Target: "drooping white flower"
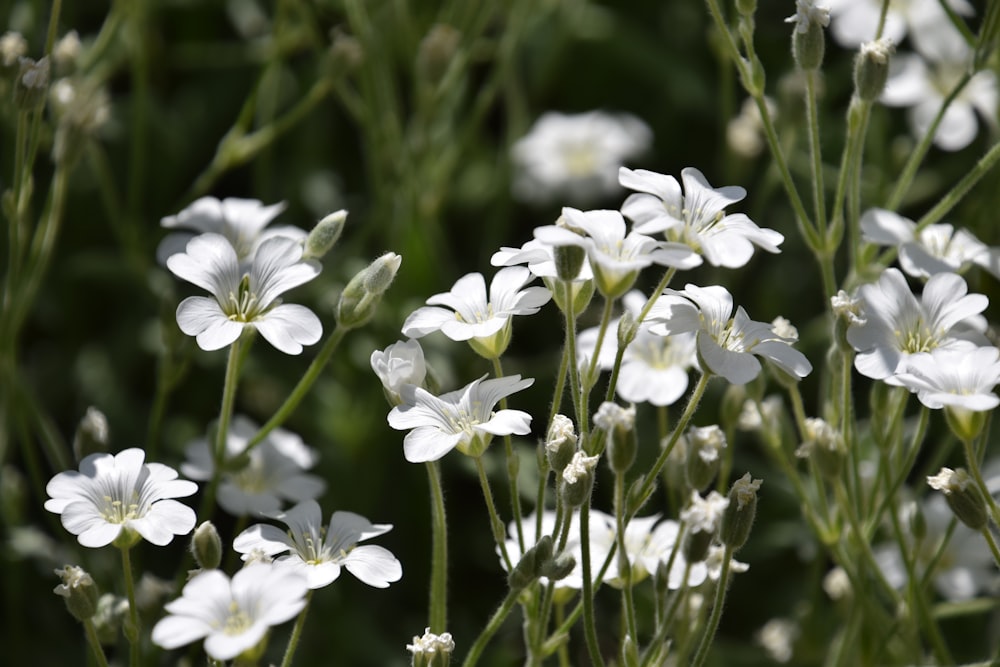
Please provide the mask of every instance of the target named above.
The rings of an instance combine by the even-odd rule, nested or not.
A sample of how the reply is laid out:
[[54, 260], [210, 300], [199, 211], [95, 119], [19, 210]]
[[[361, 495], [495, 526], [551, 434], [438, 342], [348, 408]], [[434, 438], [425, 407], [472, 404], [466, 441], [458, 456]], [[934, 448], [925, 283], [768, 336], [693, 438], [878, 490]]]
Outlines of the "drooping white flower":
[[925, 278], [938, 273], [947, 272], [963, 273], [971, 264], [979, 265], [1000, 278], [1000, 250], [988, 247], [966, 229], [955, 230], [951, 224], [940, 224], [928, 225], [917, 233], [916, 223], [894, 212], [878, 208], [866, 211], [861, 218], [860, 225], [864, 240], [871, 243], [898, 247], [900, 267], [910, 276]]
[[279, 295], [307, 282], [320, 273], [320, 265], [314, 261], [302, 261], [302, 244], [285, 237], [273, 237], [260, 244], [249, 268], [245, 272], [231, 243], [218, 233], [201, 234], [188, 242], [185, 252], [172, 255], [167, 261], [168, 268], [177, 276], [211, 292], [214, 298], [196, 296], [184, 299], [177, 308], [178, 325], [184, 333], [194, 336], [202, 349], [211, 351], [223, 348], [235, 342], [246, 328], [254, 328], [276, 348], [288, 354], [301, 354], [304, 345], [316, 344], [322, 333], [322, 325], [314, 313], [304, 306], [280, 303]]
[[419, 386], [423, 385], [426, 375], [426, 366], [422, 348], [417, 340], [411, 339], [404, 341], [399, 341], [390, 345], [383, 351], [377, 350], [371, 353], [370, 361], [371, 367], [381, 381], [387, 396], [393, 404], [398, 404], [401, 400], [399, 393], [403, 385], [410, 384]]
[[521, 379], [520, 374], [493, 379], [479, 378], [461, 389], [436, 396], [415, 385], [404, 385], [401, 389], [402, 404], [392, 409], [388, 416], [388, 424], [396, 430], [411, 430], [404, 438], [404, 455], [407, 461], [417, 463], [437, 460], [456, 447], [462, 452], [474, 456], [482, 455], [494, 435], [529, 434], [531, 417], [527, 412], [510, 409], [493, 411], [500, 400], [529, 386], [535, 381], [531, 378]]
[[916, 393], [921, 403], [932, 409], [954, 407], [977, 412], [991, 410], [1000, 404], [1000, 398], [992, 391], [1000, 381], [1000, 350], [994, 347], [985, 346], [967, 350], [937, 349], [929, 353], [917, 353], [909, 356], [903, 370], [894, 376], [898, 383]]
[[643, 153], [651, 144], [652, 134], [647, 125], [632, 115], [594, 111], [581, 114], [544, 113], [526, 135], [515, 142], [511, 150], [515, 170], [513, 188], [516, 198], [536, 202], [566, 199], [574, 203], [584, 204], [618, 191], [617, 169], [627, 161]]
[[220, 570], [208, 570], [196, 575], [183, 587], [182, 596], [164, 605], [168, 614], [152, 628], [152, 641], [163, 648], [172, 649], [203, 639], [205, 652], [216, 660], [230, 660], [258, 645], [271, 627], [292, 619], [305, 607], [307, 589], [306, 578], [292, 569], [259, 563], [245, 567], [230, 578]]
[[[497, 336], [509, 340], [511, 316], [535, 314], [552, 297], [547, 288], [539, 286], [523, 288], [533, 277], [527, 268], [521, 266], [505, 267], [497, 272], [491, 282], [488, 298], [484, 277], [479, 273], [469, 273], [458, 280], [449, 292], [436, 294], [427, 299], [427, 306], [415, 310], [404, 323], [401, 333], [417, 339], [435, 331], [440, 331], [454, 341], [476, 340], [485, 343]], [[499, 351], [506, 347], [506, 342]]]
[[688, 505], [681, 512], [680, 517], [682, 522], [692, 531], [697, 532], [714, 533], [718, 530], [724, 512], [729, 505], [729, 499], [713, 489], [707, 496], [703, 497], [696, 491], [692, 491]]
[[622, 207], [622, 213], [634, 222], [634, 231], [644, 234], [663, 233], [668, 241], [686, 245], [714, 266], [737, 268], [744, 266], [752, 257], [755, 245], [771, 253], [780, 253], [778, 246], [784, 241], [784, 236], [773, 230], [759, 227], [743, 213], [727, 214], [724, 208], [743, 199], [747, 192], [740, 186], [712, 188], [699, 170], [690, 167], [682, 170], [683, 194], [680, 185], [673, 177], [646, 170], [621, 169], [619, 176], [622, 185], [637, 192], [628, 197]]
[[[911, 129], [917, 138], [925, 136], [947, 97], [968, 71], [969, 49], [962, 41], [960, 54], [926, 60], [914, 54], [900, 54], [892, 59], [886, 87], [880, 99], [885, 105], [909, 108], [908, 116]], [[1000, 96], [996, 75], [992, 70], [984, 69], [975, 73], [962, 90], [950, 103], [936, 130], [933, 141], [938, 148], [948, 151], [957, 151], [971, 144], [978, 132], [977, 112], [989, 123], [994, 123]]]
[[751, 320], [741, 306], [733, 316], [733, 296], [722, 286], [699, 287], [689, 283], [684, 290], [667, 289], [651, 310], [648, 319], [653, 333], [659, 335], [672, 335], [687, 332], [696, 332], [699, 359], [706, 369], [727, 379], [730, 383], [740, 385], [752, 380], [760, 373], [761, 365], [756, 356], [768, 359], [786, 373], [801, 378], [811, 373], [812, 366], [802, 353], [790, 346], [791, 340], [778, 335], [771, 324]]
[[[887, 7], [881, 37], [888, 38], [898, 45], [907, 35], [912, 39], [917, 50], [928, 56], [950, 52], [959, 47], [965, 41], [940, 6], [939, 0], [893, 0]], [[830, 8], [832, 22], [831, 31], [837, 42], [848, 48], [858, 48], [862, 43], [874, 40], [880, 23], [880, 16], [883, 10], [883, 0], [823, 0]], [[973, 14], [973, 7], [965, 0], [944, 0], [958, 15], [969, 16]]]
[[268, 513], [270, 517], [288, 525], [288, 532], [267, 524], [256, 524], [243, 531], [234, 541], [233, 548], [238, 552], [247, 555], [260, 551], [269, 556], [283, 555], [273, 561], [278, 565], [290, 568], [306, 577], [310, 589], [323, 588], [339, 578], [343, 568], [368, 585], [378, 588], [385, 588], [402, 577], [401, 563], [387, 549], [376, 545], [357, 545], [362, 541], [387, 533], [392, 529], [392, 524], [372, 524], [365, 518], [352, 512], [338, 511], [333, 513], [327, 526], [323, 526], [321, 508], [315, 500], [307, 500], [283, 512]]
[[115, 455], [102, 453], [91, 454], [80, 462], [79, 471], [58, 472], [47, 484], [46, 491], [50, 498], [45, 503], [45, 509], [61, 515], [62, 526], [77, 537], [82, 546], [95, 548], [109, 545], [121, 536], [125, 547], [139, 536], [158, 546], [166, 545], [177, 535], [185, 535], [195, 527], [196, 515], [191, 508], [173, 499], [193, 495], [198, 489], [194, 482], [177, 479], [178, 475], [174, 469], [159, 463], [144, 463], [145, 452], [138, 448], [128, 448]]
[[899, 384], [892, 376], [904, 370], [910, 355], [942, 348], [967, 350], [988, 343], [980, 332], [985, 330], [985, 320], [979, 315], [988, 305], [987, 297], [979, 294], [968, 294], [965, 281], [955, 273], [937, 273], [929, 279], [919, 300], [913, 295], [901, 272], [893, 267], [882, 272], [877, 283], [863, 285], [858, 290], [865, 319], [860, 323], [850, 325], [846, 333], [847, 341], [858, 351], [854, 366], [862, 375], [893, 384]]
[[300, 242], [306, 238], [307, 232], [300, 228], [286, 225], [267, 227], [287, 207], [284, 202], [266, 206], [257, 199], [227, 198], [222, 200], [209, 196], [197, 199], [177, 214], [162, 218], [161, 226], [170, 229], [194, 230], [190, 232], [172, 232], [163, 239], [157, 249], [157, 260], [163, 265], [171, 255], [184, 251], [187, 243], [199, 233], [215, 233], [224, 236], [235, 249], [239, 262], [245, 263], [251, 260], [262, 243], [272, 237], [283, 236]]
[[[615, 393], [625, 400], [635, 403], [647, 402], [659, 406], [671, 405], [684, 395], [688, 385], [688, 370], [696, 365], [695, 343], [696, 339], [694, 333], [682, 333], [670, 336], [656, 335], [650, 331], [650, 324], [644, 322], [639, 328], [635, 338], [624, 351]], [[580, 332], [577, 341], [578, 360], [590, 359], [596, 352], [598, 367], [605, 371], [613, 368], [618, 346], [617, 336], [613, 335], [621, 320], [615, 320], [610, 323], [600, 351], [595, 351], [600, 328], [595, 327]], [[623, 298], [624, 308], [634, 316], [639, 315], [647, 300], [641, 292], [634, 290], [627, 293]]]
[[[240, 469], [224, 468], [218, 487], [218, 502], [223, 509], [236, 516], [258, 515], [278, 511], [285, 501], [299, 502], [316, 498], [325, 490], [325, 483], [320, 477], [303, 472], [316, 464], [318, 454], [306, 445], [298, 435], [278, 427], [246, 454], [247, 442], [257, 433], [258, 427], [253, 421], [242, 415], [235, 415], [232, 420], [226, 442], [226, 459], [230, 460], [246, 455], [245, 465]], [[212, 478], [214, 467], [212, 451], [214, 446], [206, 437], [190, 442], [186, 449], [187, 461], [181, 465], [181, 471], [191, 479], [207, 481]]]

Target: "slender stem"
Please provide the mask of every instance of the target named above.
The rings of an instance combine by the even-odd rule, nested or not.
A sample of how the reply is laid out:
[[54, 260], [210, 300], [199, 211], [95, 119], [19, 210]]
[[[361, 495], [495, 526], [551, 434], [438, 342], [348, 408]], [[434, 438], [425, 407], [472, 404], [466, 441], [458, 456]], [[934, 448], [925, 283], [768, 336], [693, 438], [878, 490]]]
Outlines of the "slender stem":
[[825, 237], [827, 230], [827, 225], [825, 207], [824, 185], [817, 102], [816, 82], [817, 70], [810, 69], [805, 72], [806, 82], [805, 103], [806, 107], [808, 136], [811, 161], [811, 170], [815, 221], [820, 235]]
[[707, 657], [709, 649], [714, 638], [720, 621], [728, 585], [730, 570], [730, 562], [732, 558], [733, 549], [727, 545], [724, 550], [721, 574], [717, 583], [716, 594], [711, 614], [694, 657], [690, 664], [696, 667], [700, 667]]
[[109, 667], [109, 665], [95, 628], [93, 621], [90, 619], [84, 619], [83, 623], [88, 644], [90, 647], [99, 667]]
[[967, 464], [978, 488], [984, 499], [994, 523], [1000, 526], [1000, 511], [989, 490], [982, 476], [980, 469], [980, 461], [973, 449], [972, 439], [967, 438], [962, 438], [963, 446]]
[[980, 531], [987, 543], [994, 558], [995, 563], [1000, 567], [1000, 549], [997, 544], [996, 540], [988, 526]]
[[615, 502], [615, 512], [617, 528], [616, 540], [618, 545], [619, 559], [619, 575], [622, 580], [622, 610], [624, 615], [627, 635], [631, 637], [633, 641], [638, 641], [636, 618], [632, 587], [632, 568], [627, 557], [627, 553], [625, 541], [626, 520], [625, 477], [624, 472], [616, 472], [614, 484]]
[[347, 333], [349, 329], [337, 326], [295, 387], [277, 411], [265, 425], [248, 441], [245, 451], [249, 451], [266, 438], [269, 433], [284, 423], [296, 409], [322, 371], [337, 347]]
[[582, 601], [584, 620], [584, 630], [589, 657], [592, 665], [600, 667], [604, 667], [604, 662], [601, 653], [597, 636], [594, 609], [594, 581], [591, 575], [592, 570], [589, 528], [589, 516], [590, 492], [580, 508], [581, 563], [582, 571]]
[[233, 412], [238, 381], [241, 338], [237, 338], [230, 347], [227, 363], [221, 407], [215, 436], [214, 459], [215, 475], [220, 474], [225, 458], [229, 427]]
[[297, 649], [308, 612], [311, 600], [314, 591], [310, 589], [307, 593], [305, 605], [298, 616], [287, 645], [280, 667], [291, 667], [295, 653]]
[[426, 464], [431, 495], [432, 515], [432, 546], [429, 626], [434, 634], [441, 634], [447, 630], [447, 526], [443, 490], [437, 461], [431, 461]]
[[483, 630], [473, 644], [463, 663], [463, 667], [471, 667], [477, 663], [489, 641], [501, 626], [516, 604], [519, 591], [510, 589], [500, 606], [495, 612]]
[[[519, 459], [514, 451], [510, 434], [505, 434], [504, 440], [511, 507], [515, 521], [518, 544], [523, 553], [525, 548], [524, 531], [521, 519], [522, 514], [518, 484]], [[504, 371], [499, 357], [494, 357], [492, 361], [495, 378], [504, 378]], [[508, 405], [506, 397], [500, 399], [499, 405], [502, 410], [507, 409]]]
[[563, 280], [563, 287], [565, 298], [566, 340], [565, 345], [568, 365], [572, 399], [578, 430], [582, 428], [582, 420], [586, 413], [585, 407], [582, 403], [581, 394], [581, 385], [576, 346], [576, 318], [572, 305], [572, 289], [570, 280]]
[[130, 547], [123, 547], [120, 549], [122, 556], [122, 565], [129, 608], [129, 619], [124, 626], [124, 632], [130, 644], [130, 667], [140, 667], [140, 619], [136, 602], [134, 580], [130, 555]]
[[[604, 296], [604, 306], [600, 323], [596, 345], [593, 357], [590, 361], [588, 369], [588, 380], [593, 377], [596, 371], [600, 354], [611, 318], [613, 309], [614, 300]], [[585, 397], [589, 397], [589, 387], [584, 392]], [[584, 431], [583, 426], [580, 431]]]
[[[475, 461], [479, 479], [490, 518], [491, 531], [493, 535], [498, 548], [504, 561], [508, 572], [512, 571], [513, 566], [506, 547], [506, 543], [504, 535], [504, 527], [497, 512], [494, 499], [482, 460], [481, 456], [475, 457]], [[516, 522], [520, 522], [519, 516]]]

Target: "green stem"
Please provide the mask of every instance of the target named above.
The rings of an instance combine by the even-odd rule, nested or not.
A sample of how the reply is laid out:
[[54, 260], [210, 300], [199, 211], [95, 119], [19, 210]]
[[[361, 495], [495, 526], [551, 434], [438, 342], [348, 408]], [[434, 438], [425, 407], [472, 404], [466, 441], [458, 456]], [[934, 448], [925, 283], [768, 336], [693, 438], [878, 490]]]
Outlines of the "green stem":
[[638, 641], [638, 637], [632, 586], [632, 568], [627, 556], [627, 551], [625, 541], [626, 520], [625, 477], [624, 472], [616, 472], [614, 484], [615, 502], [615, 510], [617, 529], [616, 539], [618, 546], [620, 570], [618, 574], [622, 579], [622, 611], [624, 615], [627, 635], [634, 641]]
[[213, 452], [214, 470], [214, 476], [218, 476], [221, 472], [225, 459], [229, 428], [234, 408], [236, 392], [238, 384], [241, 338], [237, 338], [230, 347], [225, 376], [222, 399]]
[[[522, 515], [518, 485], [519, 459], [514, 451], [510, 434], [505, 434], [504, 440], [511, 507], [515, 521], [518, 544], [523, 553], [525, 547], [524, 533], [521, 519]], [[495, 378], [504, 378], [504, 371], [499, 357], [494, 357], [492, 361]], [[499, 403], [501, 410], [507, 409], [508, 405], [506, 397], [502, 397]]]
[[280, 667], [291, 667], [295, 653], [297, 649], [308, 612], [311, 599], [313, 594], [313, 590], [308, 590], [306, 597], [306, 603], [299, 615], [294, 626]]
[[811, 171], [815, 221], [820, 235], [825, 238], [827, 230], [827, 223], [825, 209], [825, 199], [819, 124], [817, 105], [816, 83], [817, 71], [812, 69], [805, 71], [806, 79], [806, 88], [805, 99], [809, 147], [811, 160]]
[[594, 583], [591, 575], [592, 569], [589, 530], [589, 516], [590, 494], [589, 491], [580, 509], [581, 562], [582, 572], [582, 601], [584, 621], [584, 631], [591, 664], [597, 667], [604, 667], [604, 662], [601, 653], [597, 636], [594, 609]]
[[586, 409], [582, 402], [582, 390], [577, 356], [576, 341], [576, 316], [573, 310], [571, 281], [563, 280], [566, 327], [566, 340], [565, 344], [568, 364], [572, 399], [578, 430], [582, 435], [582, 426], [586, 413]]
[[130, 644], [130, 667], [140, 667], [140, 619], [136, 602], [134, 580], [130, 555], [130, 547], [123, 547], [120, 549], [122, 556], [122, 565], [129, 608], [129, 618], [124, 627], [125, 634]]
[[434, 634], [441, 634], [447, 630], [447, 526], [443, 490], [437, 461], [431, 461], [426, 464], [431, 495], [432, 515], [432, 546], [429, 626]]
[[709, 649], [715, 636], [721, 616], [728, 586], [730, 570], [730, 562], [732, 558], [733, 549], [727, 545], [724, 550], [721, 574], [717, 583], [716, 593], [713, 608], [695, 655], [690, 664], [694, 667], [700, 667], [707, 657]]
[[477, 663], [490, 640], [500, 627], [516, 604], [519, 591], [509, 590], [500, 607], [496, 610], [486, 626], [474, 642], [468, 654], [463, 662], [463, 667], [472, 667]]
[[[507, 550], [503, 524], [497, 512], [494, 499], [486, 472], [482, 462], [482, 456], [475, 457], [475, 462], [480, 482], [490, 519], [491, 531], [498, 548], [505, 563], [508, 572], [512, 571], [513, 565]], [[520, 522], [520, 517], [518, 517], [516, 522]]]
[[245, 451], [249, 452], [254, 447], [266, 438], [269, 433], [284, 423], [294, 411], [317, 379], [335, 350], [346, 334], [349, 329], [337, 326], [288, 397], [267, 423], [248, 441]]
[[90, 647], [99, 667], [110, 667], [102, 647], [92, 620], [84, 618], [83, 623], [88, 644]]
[[980, 460], [973, 449], [972, 439], [967, 438], [962, 438], [963, 446], [967, 465], [984, 500], [988, 508], [994, 523], [1000, 526], [1000, 511], [989, 490], [982, 476], [980, 468]]
[[994, 558], [995, 563], [1000, 567], [1000, 549], [997, 544], [996, 540], [988, 526], [980, 531], [987, 543]]

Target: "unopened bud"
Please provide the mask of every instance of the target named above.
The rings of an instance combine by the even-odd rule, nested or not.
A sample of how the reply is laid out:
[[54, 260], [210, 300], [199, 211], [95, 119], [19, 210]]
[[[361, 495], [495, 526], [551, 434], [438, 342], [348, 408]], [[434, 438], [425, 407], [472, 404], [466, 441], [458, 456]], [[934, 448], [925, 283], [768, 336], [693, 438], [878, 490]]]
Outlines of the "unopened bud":
[[508, 584], [512, 591], [520, 591], [527, 587], [540, 576], [543, 568], [552, 559], [553, 544], [551, 535], [545, 535], [540, 538], [537, 543], [527, 550], [516, 565], [508, 575]]
[[310, 232], [305, 242], [304, 247], [303, 259], [321, 258], [329, 252], [340, 238], [348, 215], [347, 211], [342, 209], [328, 215], [318, 222]]
[[736, 6], [737, 12], [743, 16], [752, 16], [755, 12], [757, 8], [757, 0], [736, 0], [735, 4]]
[[90, 454], [107, 452], [109, 445], [109, 426], [106, 416], [98, 409], [92, 406], [87, 409], [75, 432], [72, 446], [74, 455], [78, 462]]
[[716, 425], [704, 427], [691, 427], [686, 434], [686, 450], [685, 473], [688, 484], [691, 488], [700, 491], [705, 490], [718, 473], [721, 461], [720, 453], [727, 445], [725, 435], [721, 428]]
[[561, 414], [557, 414], [553, 419], [545, 445], [546, 457], [551, 468], [557, 473], [562, 473], [573, 457], [577, 450], [577, 444], [578, 438], [575, 432], [572, 420]]
[[222, 559], [222, 544], [218, 531], [210, 521], [205, 521], [195, 529], [191, 542], [191, 551], [198, 566], [205, 570], [218, 569]]
[[78, 566], [65, 565], [63, 569], [56, 569], [55, 574], [61, 577], [62, 583], [56, 586], [53, 592], [64, 598], [67, 609], [77, 620], [82, 621], [91, 619], [97, 611], [99, 592], [95, 582], [89, 574]]
[[617, 340], [619, 349], [624, 349], [635, 339], [639, 329], [639, 324], [635, 315], [630, 310], [625, 310], [620, 318], [617, 331]]
[[571, 461], [562, 472], [562, 491], [564, 501], [573, 508], [581, 506], [588, 496], [593, 482], [594, 470], [600, 456], [587, 456], [581, 451], [577, 451]]
[[624, 473], [631, 467], [636, 457], [637, 445], [637, 435], [634, 427], [635, 419], [635, 406], [625, 408], [612, 402], [603, 402], [594, 417], [594, 425], [601, 429], [606, 435], [607, 459], [612, 470], [617, 473]]
[[729, 503], [723, 514], [720, 530], [720, 541], [735, 551], [744, 545], [749, 536], [756, 513], [757, 496], [762, 480], [753, 480], [750, 473], [746, 473], [743, 477], [736, 481], [731, 488], [729, 496]]
[[568, 576], [576, 566], [576, 559], [571, 553], [563, 552], [558, 556], [549, 560], [543, 564], [540, 569], [540, 575], [546, 577], [552, 581], [558, 581]]
[[558, 277], [562, 280], [572, 281], [578, 278], [584, 262], [586, 258], [586, 251], [581, 246], [568, 245], [563, 246], [554, 246], [553, 251], [554, 261]]
[[888, 76], [890, 56], [894, 51], [894, 44], [890, 38], [882, 38], [875, 41], [863, 43], [855, 60], [854, 75], [855, 90], [860, 99], [870, 102], [877, 100], [885, 88]]
[[383, 294], [388, 288], [395, 276], [402, 258], [394, 253], [386, 253], [352, 278], [345, 287], [339, 300], [336, 313], [338, 325], [350, 329], [359, 327], [367, 323], [374, 315]]
[[793, 34], [793, 55], [799, 67], [804, 70], [817, 70], [821, 65], [823, 60], [825, 48], [825, 38], [824, 29], [829, 23], [829, 12], [827, 8], [817, 6], [813, 0], [797, 0], [797, 14], [785, 20], [796, 24]]
[[953, 470], [943, 467], [938, 474], [927, 478], [930, 487], [943, 493], [948, 504], [955, 516], [967, 526], [978, 531], [986, 527], [988, 522], [986, 503], [979, 489], [972, 478], [964, 468]]

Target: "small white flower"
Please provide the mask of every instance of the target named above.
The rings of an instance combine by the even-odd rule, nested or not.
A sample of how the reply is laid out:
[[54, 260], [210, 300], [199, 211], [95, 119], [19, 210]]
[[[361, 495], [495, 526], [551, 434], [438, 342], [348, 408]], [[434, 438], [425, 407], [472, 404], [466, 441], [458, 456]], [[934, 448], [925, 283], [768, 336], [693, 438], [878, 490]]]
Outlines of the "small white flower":
[[169, 229], [188, 229], [194, 232], [172, 232], [163, 239], [157, 249], [157, 260], [163, 265], [171, 255], [184, 251], [188, 242], [198, 234], [207, 233], [220, 234], [228, 240], [235, 249], [239, 263], [244, 264], [253, 258], [261, 244], [267, 239], [277, 236], [286, 237], [301, 242], [308, 236], [305, 230], [292, 226], [267, 227], [287, 207], [284, 202], [266, 206], [261, 201], [254, 199], [230, 198], [221, 200], [207, 195], [196, 200], [176, 215], [164, 217], [160, 225]]
[[595, 469], [600, 455], [588, 456], [583, 451], [577, 451], [567, 466], [563, 471], [562, 475], [564, 483], [572, 485], [576, 483], [591, 473]]
[[276, 348], [288, 354], [301, 354], [304, 345], [316, 344], [322, 334], [322, 325], [314, 313], [304, 306], [280, 303], [279, 295], [307, 282], [320, 273], [320, 265], [314, 261], [302, 261], [302, 245], [285, 237], [273, 237], [261, 243], [248, 270], [244, 273], [232, 244], [221, 235], [210, 233], [197, 236], [189, 242], [185, 252], [172, 255], [167, 261], [168, 268], [176, 275], [212, 293], [214, 298], [188, 297], [179, 304], [176, 315], [179, 326], [184, 333], [195, 336], [199, 346], [208, 351], [220, 349], [235, 342], [246, 328], [255, 329]]
[[295, 616], [305, 607], [307, 588], [305, 577], [295, 571], [266, 564], [256, 564], [244, 568], [230, 578], [219, 570], [205, 571], [195, 576], [184, 586], [181, 597], [166, 604], [167, 615], [152, 628], [152, 641], [163, 648], [173, 649], [204, 638], [204, 648], [207, 654], [216, 660], [229, 660], [258, 645], [271, 627], [286, 622]]
[[796, 0], [796, 14], [785, 19], [785, 23], [794, 23], [796, 31], [803, 34], [807, 32], [810, 24], [817, 24], [823, 27], [828, 26], [830, 21], [830, 10], [825, 6], [820, 6], [813, 0]]
[[831, 298], [831, 306], [834, 314], [838, 317], [845, 318], [848, 323], [853, 326], [860, 326], [865, 324], [866, 320], [863, 312], [861, 299], [850, 295], [846, 291], [841, 289], [838, 293]]
[[95, 548], [111, 544], [124, 533], [122, 539], [130, 543], [135, 534], [158, 546], [166, 545], [177, 535], [185, 535], [194, 528], [196, 517], [191, 508], [173, 499], [193, 495], [198, 489], [194, 482], [177, 479], [178, 475], [174, 469], [159, 463], [144, 463], [145, 452], [138, 448], [129, 448], [115, 455], [100, 453], [89, 455], [80, 462], [79, 471], [58, 472], [48, 483], [46, 491], [50, 498], [44, 505], [46, 510], [60, 514], [63, 526], [76, 537], [82, 546]]
[[452, 340], [486, 339], [506, 328], [512, 316], [535, 314], [551, 297], [551, 293], [543, 286], [524, 287], [533, 277], [527, 268], [518, 266], [504, 268], [497, 272], [491, 282], [488, 299], [484, 277], [479, 273], [471, 273], [460, 278], [449, 292], [434, 295], [427, 299], [428, 306], [417, 309], [406, 320], [401, 331], [404, 335], [417, 338], [439, 330]]
[[453, 651], [455, 647], [455, 643], [450, 633], [446, 632], [439, 635], [431, 633], [429, 627], [427, 627], [423, 636], [413, 636], [413, 644], [409, 644], [405, 647], [414, 656], [421, 654], [427, 656], [450, 655]]
[[0, 63], [4, 67], [11, 67], [15, 66], [19, 58], [26, 55], [28, 51], [28, 45], [27, 41], [19, 32], [13, 31], [6, 31], [0, 38]]
[[685, 435], [688, 456], [696, 455], [708, 464], [719, 459], [721, 451], [727, 447], [726, 437], [724, 432], [717, 424], [703, 427], [696, 426], [689, 428]]
[[745, 399], [737, 423], [739, 428], [746, 431], [769, 430], [776, 428], [783, 410], [782, 397], [775, 395], [765, 397], [760, 403], [752, 399]]
[[387, 395], [397, 405], [401, 400], [399, 393], [403, 385], [408, 384], [419, 386], [423, 385], [426, 375], [426, 366], [422, 348], [417, 340], [411, 339], [404, 342], [400, 341], [389, 346], [383, 351], [376, 350], [371, 354], [370, 363], [373, 370], [379, 378]]
[[[704, 562], [707, 568], [708, 578], [713, 581], [718, 581], [721, 576], [721, 572], [725, 553], [725, 549], [722, 545], [713, 544], [710, 548]], [[750, 569], [748, 564], [730, 557], [730, 574], [744, 573]]]
[[866, 320], [860, 324], [853, 324], [847, 329], [846, 339], [858, 352], [854, 365], [862, 375], [894, 384], [899, 382], [892, 377], [905, 369], [907, 360], [913, 354], [941, 349], [970, 349], [987, 341], [980, 331], [985, 330], [985, 320], [979, 315], [988, 305], [987, 297], [979, 294], [968, 294], [965, 281], [955, 273], [937, 273], [929, 279], [919, 301], [912, 293], [901, 272], [893, 268], [884, 270], [877, 283], [860, 286], [858, 293]]
[[680, 517], [682, 522], [686, 524], [691, 531], [700, 532], [715, 533], [721, 522], [722, 516], [729, 504], [729, 499], [713, 489], [704, 499], [697, 491], [692, 491], [689, 505], [681, 511]]
[[[223, 509], [236, 516], [258, 515], [278, 511], [285, 500], [297, 502], [316, 498], [325, 490], [325, 483], [319, 477], [303, 472], [316, 464], [317, 453], [306, 445], [298, 435], [277, 427], [248, 453], [245, 466], [239, 470], [224, 469], [218, 487], [218, 502]], [[206, 437], [190, 442], [186, 449], [187, 462], [181, 465], [181, 471], [191, 479], [208, 481], [212, 478], [214, 468], [212, 451], [214, 446]], [[245, 416], [236, 415], [232, 420], [226, 442], [226, 459], [230, 460], [243, 455], [248, 442], [257, 432], [258, 426]]]
[[[889, 2], [881, 35], [898, 45], [908, 34], [916, 48], [925, 55], [946, 53], [960, 47], [964, 39], [941, 8], [938, 0], [906, 0]], [[875, 39], [883, 7], [883, 0], [826, 0], [825, 4], [829, 5], [832, 20], [831, 31], [837, 42], [848, 48], [857, 48], [863, 43]], [[969, 16], [973, 14], [972, 5], [965, 0], [946, 0], [947, 4], [960, 15]]]
[[487, 380], [485, 375], [459, 390], [449, 392], [438, 397], [419, 387], [405, 384], [401, 389], [403, 404], [396, 407], [388, 414], [388, 424], [396, 430], [411, 430], [404, 439], [404, 455], [407, 461], [417, 463], [437, 460], [456, 447], [464, 453], [474, 456], [482, 455], [494, 435], [529, 434], [531, 417], [527, 412], [509, 409], [494, 412], [494, 408], [500, 400], [529, 386], [535, 381], [531, 378], [521, 379], [520, 374]]
[[898, 372], [894, 379], [903, 386], [917, 393], [921, 403], [932, 409], [951, 407], [978, 412], [991, 410], [1000, 404], [1000, 398], [992, 391], [1000, 381], [1000, 349], [987, 346], [964, 350], [937, 349], [929, 353], [917, 353], [909, 356], [902, 372]]
[[950, 272], [963, 273], [972, 263], [981, 266], [1000, 278], [1000, 250], [988, 247], [965, 229], [956, 230], [949, 224], [930, 225], [917, 232], [916, 223], [894, 212], [882, 209], [870, 209], [862, 215], [860, 224], [864, 240], [872, 243], [898, 247], [900, 265], [904, 272], [913, 277], [927, 278], [938, 273]]
[[617, 170], [623, 163], [647, 150], [652, 141], [652, 133], [646, 124], [632, 115], [594, 111], [587, 113], [571, 115], [554, 112], [545, 113], [536, 122], [527, 135], [516, 141], [511, 150], [515, 171], [513, 189], [518, 199], [540, 202], [565, 198], [582, 204], [618, 191]]
[[671, 335], [687, 332], [696, 332], [699, 360], [712, 372], [724, 377], [732, 384], [742, 385], [754, 379], [760, 373], [761, 365], [756, 356], [764, 357], [789, 374], [802, 378], [811, 372], [812, 366], [802, 353], [791, 347], [790, 340], [778, 335], [770, 324], [750, 320], [743, 308], [739, 306], [733, 318], [733, 296], [722, 286], [699, 287], [689, 283], [682, 291], [667, 289], [650, 311], [651, 332], [660, 335]]
[[725, 207], [745, 199], [746, 191], [737, 185], [713, 189], [699, 170], [691, 167], [682, 170], [683, 194], [680, 185], [673, 177], [646, 170], [621, 169], [619, 176], [622, 185], [638, 192], [628, 197], [622, 207], [622, 213], [634, 222], [634, 231], [643, 234], [663, 232], [668, 242], [686, 245], [714, 266], [738, 268], [743, 266], [752, 258], [755, 245], [771, 253], [780, 253], [778, 246], [784, 241], [784, 236], [773, 230], [759, 227], [743, 213], [726, 214]]
[[322, 514], [317, 501], [307, 500], [283, 512], [269, 513], [270, 517], [286, 524], [290, 528], [287, 532], [266, 524], [256, 524], [243, 531], [234, 541], [233, 548], [238, 552], [249, 555], [259, 550], [270, 556], [282, 555], [274, 561], [277, 565], [290, 568], [306, 577], [310, 589], [323, 588], [339, 578], [343, 567], [369, 586], [385, 588], [402, 577], [401, 564], [387, 549], [374, 545], [357, 545], [362, 541], [384, 534], [393, 529], [391, 524], [372, 524], [365, 518], [352, 512], [340, 511], [333, 513], [328, 526], [322, 526]]

